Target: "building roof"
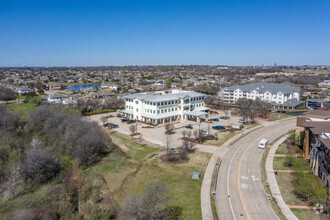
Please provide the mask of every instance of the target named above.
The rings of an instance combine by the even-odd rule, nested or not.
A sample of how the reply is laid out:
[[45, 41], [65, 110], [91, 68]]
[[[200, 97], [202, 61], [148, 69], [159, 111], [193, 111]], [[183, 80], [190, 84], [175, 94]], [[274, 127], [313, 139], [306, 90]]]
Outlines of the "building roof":
[[118, 112], [124, 113], [127, 114], [133, 114], [135, 113], [131, 110], [124, 109], [126, 110], [119, 110]]
[[278, 93], [289, 94], [295, 92], [300, 92], [300, 88], [295, 86], [286, 85], [286, 84], [273, 83], [257, 82], [258, 83], [254, 83], [243, 85], [232, 85], [234, 86], [224, 88], [224, 89], [233, 90], [239, 89], [243, 91], [250, 92], [251, 92], [254, 90], [255, 90], [262, 93], [268, 92], [273, 93]]
[[156, 115], [145, 113], [140, 114], [142, 115], [142, 117], [158, 120], [159, 119], [161, 119], [171, 117], [176, 116], [179, 114], [176, 112], [172, 112], [170, 113], [158, 115]]
[[328, 121], [306, 121], [302, 123], [304, 127], [310, 128], [313, 134], [319, 135], [323, 133], [330, 133], [330, 122]]
[[192, 97], [196, 97], [207, 96], [204, 94], [193, 91], [180, 91], [182, 92], [174, 93], [166, 93], [164, 94], [163, 92], [143, 93], [137, 93], [129, 95], [123, 96], [123, 98], [128, 98], [132, 99], [136, 98], [140, 100], [155, 102], [173, 100], [175, 100], [187, 97], [194, 98]]
[[304, 116], [317, 116], [321, 118], [329, 118], [330, 116], [330, 111], [316, 110], [310, 110], [311, 111], [307, 111], [305, 114], [304, 112]]
[[291, 99], [287, 101], [282, 104], [280, 103], [272, 102], [271, 104], [275, 106], [280, 106], [291, 107], [295, 107], [305, 102], [301, 101], [296, 100], [298, 99]]
[[320, 138], [319, 139], [329, 150], [330, 148], [330, 139]]
[[325, 101], [322, 99], [307, 99], [306, 102], [318, 102], [322, 103]]

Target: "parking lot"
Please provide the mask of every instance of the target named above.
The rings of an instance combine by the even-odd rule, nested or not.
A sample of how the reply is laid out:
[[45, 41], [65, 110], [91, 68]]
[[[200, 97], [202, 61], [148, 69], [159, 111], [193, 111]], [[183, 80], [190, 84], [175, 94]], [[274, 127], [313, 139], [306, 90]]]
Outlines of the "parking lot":
[[[149, 125], [142, 123], [137, 126], [137, 133], [141, 134], [141, 137], [147, 141], [163, 146], [167, 146], [166, 145], [167, 140], [172, 148], [174, 148], [181, 146], [182, 131], [184, 130], [194, 132], [192, 131], [200, 129], [213, 134], [220, 132], [212, 129], [212, 126], [216, 126], [218, 125], [225, 126], [233, 124], [239, 125], [238, 120], [241, 117], [231, 116], [228, 123], [228, 120], [219, 119], [221, 116], [225, 116], [224, 112], [218, 111], [218, 114], [209, 115], [208, 119], [218, 118], [219, 121], [214, 121], [211, 123], [205, 122], [199, 123], [192, 121], [183, 121], [173, 122], [174, 128], [174, 134], [166, 135], [164, 125], [159, 125], [155, 127], [151, 128], [142, 128]], [[113, 130], [129, 135], [131, 135], [129, 128], [131, 124], [121, 122], [120, 118], [116, 117], [116, 113], [107, 113], [107, 114], [88, 116], [90, 120], [95, 121], [102, 125], [102, 123], [100, 120], [102, 116], [106, 116], [112, 115], [115, 117], [109, 117], [107, 122], [115, 124], [119, 126], [118, 128], [113, 128]], [[184, 128], [189, 125], [193, 127], [192, 129]]]

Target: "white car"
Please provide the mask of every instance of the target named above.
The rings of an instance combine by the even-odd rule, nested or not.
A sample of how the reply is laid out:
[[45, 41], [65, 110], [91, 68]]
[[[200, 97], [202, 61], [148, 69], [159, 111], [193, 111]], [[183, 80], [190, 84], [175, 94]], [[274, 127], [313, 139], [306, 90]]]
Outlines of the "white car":
[[243, 119], [238, 119], [238, 123], [245, 123], [245, 120]]
[[201, 133], [204, 135], [208, 135], [208, 132], [204, 130], [201, 130]]
[[258, 148], [264, 149], [269, 145], [269, 141], [266, 139], [262, 139], [259, 141]]

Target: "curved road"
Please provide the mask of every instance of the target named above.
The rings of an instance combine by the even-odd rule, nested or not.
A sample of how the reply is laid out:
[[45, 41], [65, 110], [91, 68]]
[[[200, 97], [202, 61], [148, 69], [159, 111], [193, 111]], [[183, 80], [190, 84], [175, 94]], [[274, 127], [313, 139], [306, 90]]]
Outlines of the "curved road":
[[222, 161], [218, 176], [216, 194], [217, 211], [218, 213], [219, 219], [251, 219], [270, 220], [279, 218], [272, 208], [270, 203], [267, 198], [261, 179], [261, 174], [260, 165], [264, 149], [258, 149], [258, 143], [260, 139], [265, 138], [271, 142], [280, 136], [295, 128], [296, 118], [292, 118], [292, 119], [268, 123], [265, 123], [263, 128], [261, 128], [249, 134], [242, 138], [230, 147]]

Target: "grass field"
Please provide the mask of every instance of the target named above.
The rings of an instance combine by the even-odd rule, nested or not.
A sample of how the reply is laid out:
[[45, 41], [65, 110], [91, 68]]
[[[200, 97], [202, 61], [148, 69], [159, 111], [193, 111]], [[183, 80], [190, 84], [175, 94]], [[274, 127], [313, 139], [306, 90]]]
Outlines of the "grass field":
[[22, 116], [23, 120], [25, 120], [30, 111], [36, 107], [38, 106], [36, 104], [26, 103], [20, 103], [18, 104], [14, 104], [8, 105], [8, 109], [12, 111], [17, 113]]
[[123, 150], [127, 152], [129, 158], [119, 161], [114, 164], [104, 163], [94, 167], [87, 172], [90, 172], [88, 176], [93, 176], [92, 173], [97, 173], [103, 176], [107, 183], [108, 187], [115, 197], [116, 200], [120, 205], [128, 195], [132, 193], [140, 193], [146, 186], [155, 181], [165, 182], [169, 188], [172, 205], [182, 207], [182, 219], [201, 219], [200, 200], [200, 190], [202, 180], [192, 180], [191, 177], [194, 171], [200, 172], [202, 177], [211, 155], [197, 152], [189, 155], [189, 159], [185, 164], [173, 165], [166, 164], [160, 160], [158, 154], [162, 149], [139, 144], [136, 140], [132, 140], [130, 137], [117, 133], [112, 133], [112, 139], [117, 145], [121, 145]]
[[233, 137], [237, 134], [241, 132], [242, 131], [238, 131], [232, 132], [227, 131], [225, 132], [218, 132], [218, 140], [209, 140], [204, 142], [203, 144], [216, 146], [220, 146], [222, 145], [228, 140]]
[[286, 114], [278, 113], [270, 113], [268, 119], [268, 121], [274, 121], [287, 118], [292, 117], [294, 116]]
[[276, 170], [290, 170], [290, 168], [289, 168], [284, 165], [285, 159], [284, 157], [274, 157], [273, 164], [273, 169]]
[[[204, 171], [212, 154], [197, 152], [189, 155], [189, 159], [185, 164], [173, 165], [166, 164], [159, 159], [159, 155], [154, 153], [161, 151], [162, 149], [144, 146], [127, 136], [116, 133], [112, 133], [112, 138], [115, 143], [124, 145], [127, 151], [129, 158], [113, 164], [103, 163], [90, 169], [89, 173], [95, 172], [103, 176], [107, 183], [109, 188], [114, 194], [118, 203], [121, 204], [130, 193], [137, 193], [142, 191], [146, 186], [155, 181], [165, 182], [169, 188], [172, 205], [182, 207], [182, 219], [201, 219], [200, 198], [200, 190]], [[192, 180], [192, 174], [195, 170], [201, 173], [201, 180]]]
[[276, 151], [276, 154], [285, 154], [289, 151], [287, 149], [287, 145], [283, 143], [283, 144], [280, 145]]
[[278, 175], [276, 175], [276, 179], [280, 189], [282, 195], [285, 202], [290, 205], [300, 205], [304, 206], [308, 205], [307, 202], [305, 202], [296, 197], [296, 196], [294, 193], [294, 189], [292, 185], [292, 182], [293, 178], [291, 173], [278, 173]]
[[319, 216], [315, 214], [312, 210], [304, 209], [291, 209], [291, 210], [296, 216], [299, 220], [319, 220], [320, 218]]

